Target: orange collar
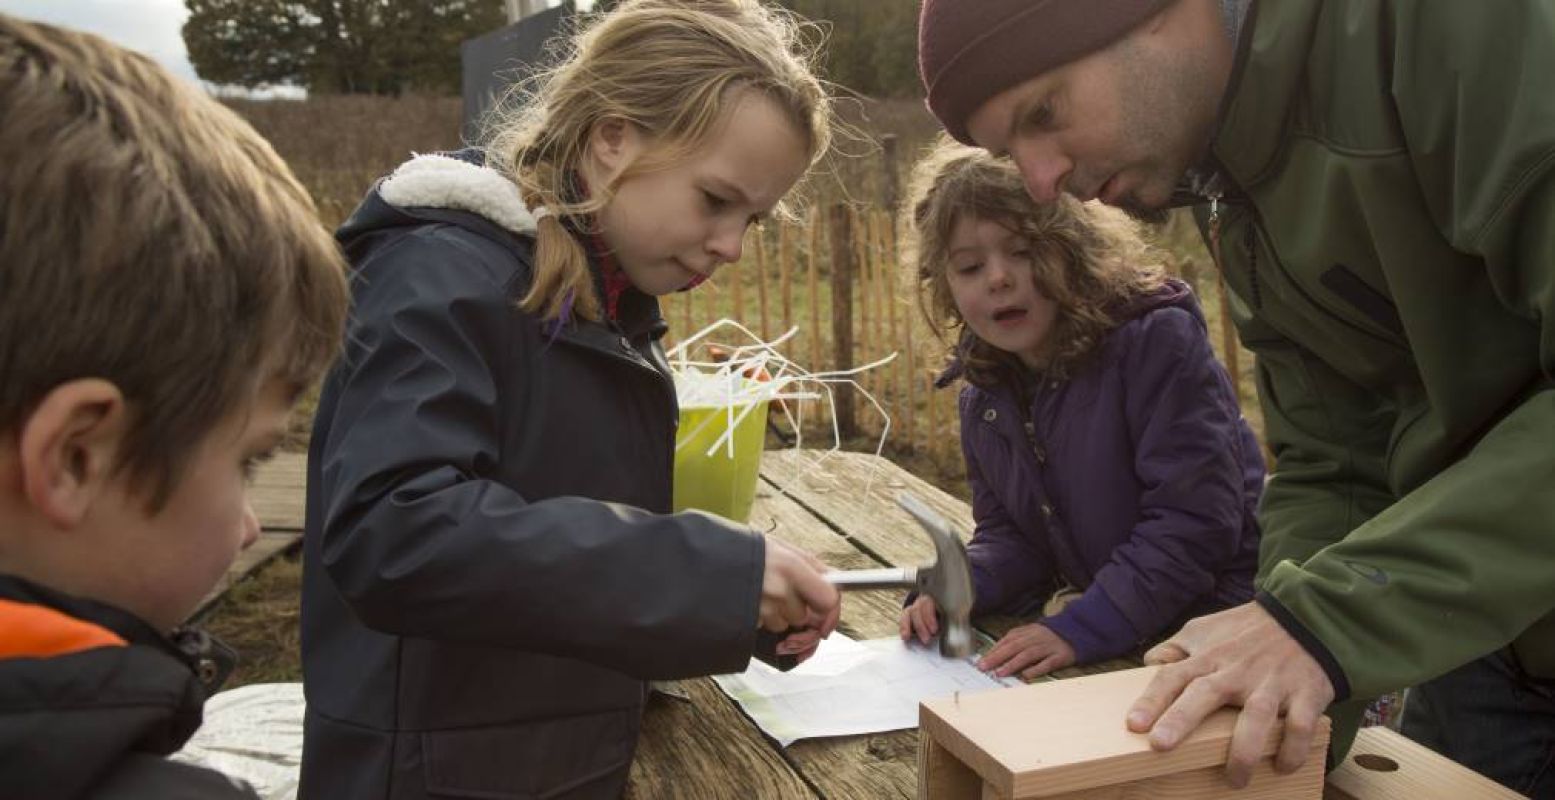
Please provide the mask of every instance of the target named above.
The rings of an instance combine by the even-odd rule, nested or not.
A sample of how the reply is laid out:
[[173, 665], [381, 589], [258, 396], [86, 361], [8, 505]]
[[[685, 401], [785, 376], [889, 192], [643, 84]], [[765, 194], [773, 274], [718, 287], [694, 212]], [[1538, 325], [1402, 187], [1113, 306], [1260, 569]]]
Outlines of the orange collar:
[[120, 647], [128, 645], [126, 640], [105, 627], [73, 617], [63, 612], [44, 606], [0, 598], [0, 659], [13, 658], [44, 658], [58, 656], [101, 647]]

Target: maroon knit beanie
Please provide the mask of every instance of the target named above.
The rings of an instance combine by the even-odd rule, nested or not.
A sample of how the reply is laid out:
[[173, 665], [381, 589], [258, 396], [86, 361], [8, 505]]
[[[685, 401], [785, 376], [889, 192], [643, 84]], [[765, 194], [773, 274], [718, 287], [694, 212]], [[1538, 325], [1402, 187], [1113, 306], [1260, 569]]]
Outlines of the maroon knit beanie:
[[923, 0], [920, 18], [918, 47], [920, 75], [927, 93], [928, 107], [952, 136], [965, 144], [973, 144], [966, 128], [968, 118], [987, 100], [1052, 68], [1062, 65], [1116, 41], [1172, 0]]

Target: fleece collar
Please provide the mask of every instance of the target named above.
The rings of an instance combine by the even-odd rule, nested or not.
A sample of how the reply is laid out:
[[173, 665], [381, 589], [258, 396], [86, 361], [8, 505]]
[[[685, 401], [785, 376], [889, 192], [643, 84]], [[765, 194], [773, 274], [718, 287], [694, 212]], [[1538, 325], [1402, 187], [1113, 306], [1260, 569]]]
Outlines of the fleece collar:
[[424, 207], [462, 210], [479, 215], [518, 235], [531, 236], [537, 231], [535, 219], [523, 201], [517, 185], [496, 170], [442, 154], [418, 154], [395, 170], [378, 188], [380, 196], [390, 204], [401, 208]]

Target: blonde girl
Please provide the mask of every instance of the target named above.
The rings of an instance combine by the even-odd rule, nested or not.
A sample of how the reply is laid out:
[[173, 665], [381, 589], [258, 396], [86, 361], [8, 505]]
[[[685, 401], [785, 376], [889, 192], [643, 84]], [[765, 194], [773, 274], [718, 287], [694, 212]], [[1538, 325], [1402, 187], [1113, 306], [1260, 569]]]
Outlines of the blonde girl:
[[301, 786], [303, 798], [619, 796], [625, 786], [649, 681], [743, 670], [760, 629], [803, 628], [779, 644], [779, 653], [805, 656], [836, 624], [839, 600], [814, 559], [730, 521], [699, 513], [669, 514], [676, 399], [660, 340], [666, 329], [656, 297], [692, 286], [738, 258], [747, 227], [769, 215], [828, 145], [830, 107], [788, 18], [751, 0], [635, 0], [593, 20], [573, 37], [570, 52], [521, 107], [496, 117], [494, 135], [482, 149], [413, 159], [377, 185], [337, 234], [356, 269], [353, 318], [343, 358], [324, 384], [310, 452], [303, 616], [304, 673], [308, 701]]

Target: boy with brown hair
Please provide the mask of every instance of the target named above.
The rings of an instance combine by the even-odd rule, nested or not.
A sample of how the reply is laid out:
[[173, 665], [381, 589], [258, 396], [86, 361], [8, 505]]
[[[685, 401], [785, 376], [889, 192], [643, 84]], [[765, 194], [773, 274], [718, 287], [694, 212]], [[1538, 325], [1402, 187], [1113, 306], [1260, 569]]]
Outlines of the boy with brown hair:
[[0, 784], [9, 798], [251, 796], [244, 788], [214, 772], [165, 760], [199, 726], [206, 679], [224, 672], [208, 638], [176, 629], [259, 530], [245, 496], [246, 472], [282, 439], [290, 406], [335, 354], [348, 304], [343, 262], [307, 195], [272, 149], [237, 116], [148, 61], [94, 37], [0, 16], [0, 266], [0, 616]]

